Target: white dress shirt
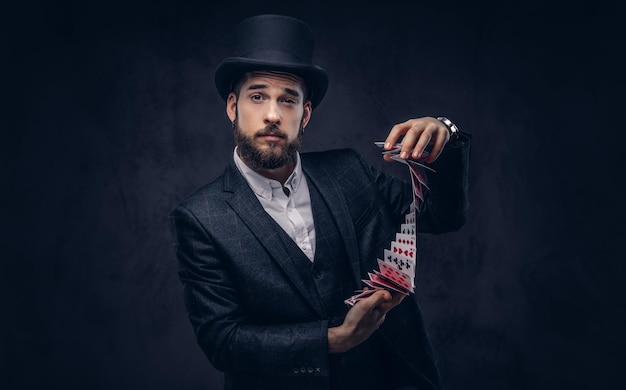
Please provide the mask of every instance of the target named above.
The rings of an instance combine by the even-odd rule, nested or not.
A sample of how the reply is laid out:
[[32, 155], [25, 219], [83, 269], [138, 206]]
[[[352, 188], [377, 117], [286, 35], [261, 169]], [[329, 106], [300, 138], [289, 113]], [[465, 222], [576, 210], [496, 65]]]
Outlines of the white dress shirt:
[[234, 152], [234, 161], [237, 167], [244, 177], [267, 213], [275, 220], [300, 248], [310, 261], [313, 261], [315, 252], [315, 231], [308, 185], [302, 170], [300, 158], [298, 153], [295, 169], [285, 182], [284, 186], [287, 190], [288, 196], [280, 182], [265, 177], [254, 171], [245, 164], [238, 155], [236, 146]]

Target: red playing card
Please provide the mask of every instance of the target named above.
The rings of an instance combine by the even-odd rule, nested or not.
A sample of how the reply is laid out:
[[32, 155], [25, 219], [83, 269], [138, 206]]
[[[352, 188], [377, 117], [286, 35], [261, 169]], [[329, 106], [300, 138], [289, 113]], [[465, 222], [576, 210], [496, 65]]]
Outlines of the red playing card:
[[397, 241], [392, 241], [391, 244], [391, 249], [392, 253], [396, 254], [401, 255], [412, 260], [412, 262], [415, 262], [415, 247], [412, 245], [407, 244], [403, 244]]
[[359, 301], [368, 297], [378, 290], [374, 289], [366, 289], [364, 290], [359, 290], [355, 291], [356, 294], [345, 300], [343, 302], [349, 305], [352, 306], [355, 304]]
[[409, 275], [399, 271], [389, 264], [382, 261], [378, 260], [380, 272], [385, 277], [396, 283], [401, 287], [407, 290], [411, 290], [413, 284]]
[[410, 289], [404, 287], [385, 277], [381, 274], [376, 271], [377, 273], [372, 276], [372, 279], [378, 284], [384, 286], [388, 290], [393, 290], [393, 291], [407, 295], [410, 293]]
[[427, 188], [428, 188], [426, 180], [424, 178], [421, 173], [417, 168], [417, 167], [409, 165], [410, 172], [411, 174], [420, 184], [421, 185]]
[[398, 292], [404, 292], [404, 288], [384, 278], [380, 274], [368, 273], [369, 279], [361, 280], [368, 286], [378, 290], [382, 289], [387, 290], [391, 292], [395, 291]]
[[377, 284], [377, 283], [372, 280], [364, 279], [362, 279], [362, 282], [373, 289], [378, 290], [383, 289], [387, 289], [385, 286]]
[[416, 246], [416, 237], [413, 235], [409, 235], [400, 233], [396, 233], [396, 241], [404, 245], [408, 245], [415, 249]]
[[377, 291], [374, 289], [366, 289], [356, 295], [355, 294], [355, 299], [360, 300], [368, 297]]

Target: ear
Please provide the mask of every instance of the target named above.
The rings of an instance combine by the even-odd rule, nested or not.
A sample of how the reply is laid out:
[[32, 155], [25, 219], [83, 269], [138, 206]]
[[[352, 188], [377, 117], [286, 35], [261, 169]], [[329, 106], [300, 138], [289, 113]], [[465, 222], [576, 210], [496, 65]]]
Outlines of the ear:
[[310, 100], [305, 101], [303, 108], [305, 108], [304, 109], [302, 121], [302, 126], [304, 129], [307, 125], [311, 117], [312, 113], [312, 105]]
[[237, 106], [237, 97], [234, 92], [230, 92], [230, 93], [227, 98], [226, 105], [226, 109], [227, 115], [232, 123], [233, 122], [234, 122], [236, 118]]

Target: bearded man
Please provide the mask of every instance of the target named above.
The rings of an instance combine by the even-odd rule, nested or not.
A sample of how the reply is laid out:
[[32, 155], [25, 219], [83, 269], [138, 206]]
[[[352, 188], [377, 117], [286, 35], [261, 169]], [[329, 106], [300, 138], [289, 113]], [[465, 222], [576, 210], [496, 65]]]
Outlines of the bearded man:
[[[215, 71], [216, 87], [226, 103], [226, 113], [233, 126], [236, 145], [231, 162], [221, 177], [185, 198], [171, 212], [172, 227], [186, 307], [199, 344], [211, 363], [225, 374], [226, 389], [391, 389], [410, 386], [419, 389], [441, 389], [441, 380], [418, 304], [414, 298], [381, 289], [350, 307], [344, 303], [374, 267], [383, 247], [391, 241], [414, 196], [411, 184], [387, 176], [371, 168], [354, 150], [345, 149], [299, 154], [305, 128], [326, 93], [328, 77], [322, 68], [311, 63], [314, 35], [304, 22], [287, 16], [261, 15], [244, 20], [237, 29], [237, 57], [226, 58]], [[469, 139], [444, 118], [424, 117], [400, 123], [391, 129], [384, 144], [388, 150], [402, 137], [401, 159], [421, 158], [427, 145], [432, 148], [425, 162], [436, 167], [437, 174], [428, 177], [430, 190], [424, 194], [424, 206], [416, 217], [421, 233], [442, 233], [459, 229], [465, 222]]]

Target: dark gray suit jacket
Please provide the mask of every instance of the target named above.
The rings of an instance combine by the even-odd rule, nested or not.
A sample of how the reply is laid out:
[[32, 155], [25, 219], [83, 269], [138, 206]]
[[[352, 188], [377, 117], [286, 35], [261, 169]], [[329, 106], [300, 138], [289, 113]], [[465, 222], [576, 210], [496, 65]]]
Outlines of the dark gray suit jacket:
[[[326, 329], [339, 324], [330, 324], [315, 293], [310, 269], [296, 266], [287, 249], [279, 226], [264, 210], [232, 162], [219, 178], [192, 194], [173, 209], [170, 216], [186, 307], [199, 344], [212, 364], [225, 373], [227, 388], [238, 389], [326, 389], [330, 370]], [[410, 184], [384, 175], [372, 169], [351, 149], [301, 154], [302, 164], [309, 186], [316, 186], [331, 210], [340, 231], [355, 285], [362, 286], [361, 280], [373, 269], [399, 228], [412, 196]], [[448, 145], [434, 166], [438, 173], [429, 175], [429, 191], [418, 219], [418, 230], [425, 233], [440, 233], [457, 230], [463, 225], [467, 206], [467, 166], [469, 151], [469, 138], [457, 145]], [[419, 388], [440, 388], [440, 380], [418, 305], [414, 299], [407, 298], [389, 313], [378, 332], [410, 370], [409, 381]], [[367, 388], [367, 383], [354, 383], [354, 389]]]

